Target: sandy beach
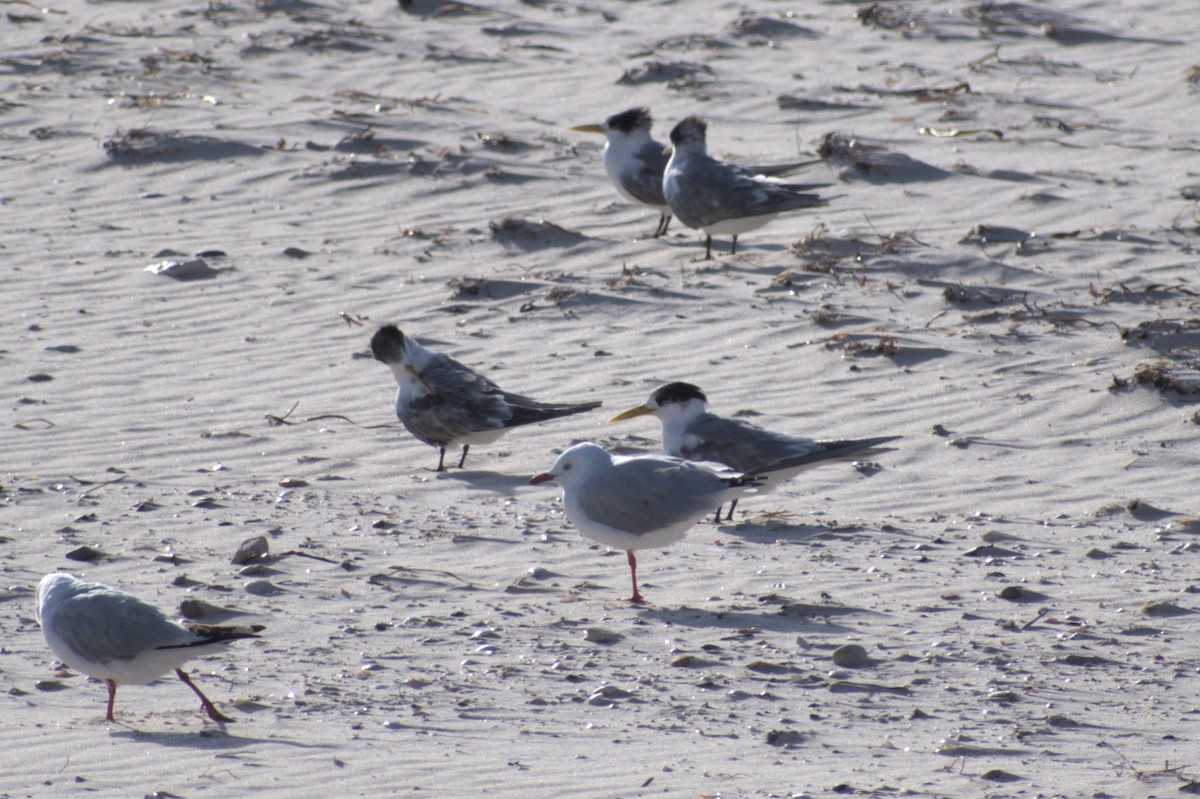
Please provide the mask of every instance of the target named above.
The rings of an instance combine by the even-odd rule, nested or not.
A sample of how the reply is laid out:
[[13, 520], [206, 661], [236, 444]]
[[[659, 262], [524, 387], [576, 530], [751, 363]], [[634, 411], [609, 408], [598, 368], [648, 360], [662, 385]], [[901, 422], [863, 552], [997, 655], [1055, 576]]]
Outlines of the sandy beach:
[[[1179, 2], [1096, 3], [598, 2], [62, 2], [5, 4], [0, 30], [0, 408], [0, 609], [0, 797], [821, 797], [1145, 797], [1200, 793], [1200, 519], [1195, 486], [1200, 459], [1199, 68], [1192, 8]], [[564, 517], [559, 489], [527, 483], [573, 443], [591, 440], [621, 454], [659, 451], [657, 421], [604, 422], [675, 379], [702, 386], [714, 411], [813, 439], [904, 436], [870, 464], [829, 464], [739, 507], [732, 523], [702, 522], [672, 548], [638, 555], [644, 606], [629, 604], [626, 556], [589, 542]], [[603, 172], [603, 138], [567, 130], [637, 105], [651, 108], [659, 140], [686, 115], [706, 117], [710, 153], [746, 165], [813, 159], [799, 180], [825, 185], [826, 206], [785, 215], [703, 260], [703, 235], [678, 223], [655, 240], [656, 212], [621, 200]], [[37, 581], [58, 569], [127, 590], [175, 615], [201, 601], [202, 619], [266, 625], [263, 637], [190, 665], [195, 681], [236, 724], [213, 724], [174, 677], [119, 691], [115, 723], [104, 722], [104, 685], [58, 666], [35, 619]], [[392, 374], [370, 356], [371, 334], [388, 322], [521, 395], [604, 405], [596, 411], [518, 429], [441, 474], [436, 453], [397, 424]], [[261, 536], [270, 554], [234, 564], [242, 542]]]

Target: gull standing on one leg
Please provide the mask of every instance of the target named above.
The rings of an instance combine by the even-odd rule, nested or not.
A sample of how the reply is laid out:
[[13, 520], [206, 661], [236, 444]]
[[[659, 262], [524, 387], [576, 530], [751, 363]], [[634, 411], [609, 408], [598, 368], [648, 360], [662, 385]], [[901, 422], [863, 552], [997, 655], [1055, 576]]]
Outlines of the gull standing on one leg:
[[687, 227], [704, 230], [706, 237], [706, 260], [711, 258], [712, 235], [732, 235], [731, 255], [736, 253], [738, 235], [764, 226], [780, 213], [824, 205], [824, 200], [817, 195], [806, 192], [823, 184], [787, 184], [761, 176], [749, 175], [741, 168], [718, 161], [707, 154], [706, 141], [707, 123], [699, 117], [691, 116], [679, 122], [671, 132], [670, 137], [673, 150], [664, 174], [663, 191], [671, 211]]
[[723, 475], [708, 466], [683, 459], [661, 456], [616, 457], [594, 443], [580, 443], [563, 452], [549, 471], [532, 477], [529, 484], [555, 482], [562, 487], [564, 513], [585, 537], [612, 548], [626, 550], [633, 590], [629, 600], [638, 604], [645, 601], [638, 588], [635, 549], [663, 548], [682, 539], [689, 529], [713, 507], [752, 491], [760, 479], [750, 475]]

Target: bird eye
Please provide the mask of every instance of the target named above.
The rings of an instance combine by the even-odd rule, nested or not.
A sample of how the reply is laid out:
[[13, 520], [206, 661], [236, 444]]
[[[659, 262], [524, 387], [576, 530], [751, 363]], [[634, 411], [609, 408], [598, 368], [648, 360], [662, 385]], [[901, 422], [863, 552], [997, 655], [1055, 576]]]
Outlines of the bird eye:
[[564, 471], [568, 471], [572, 468], [572, 464], [568, 463], [563, 465], [563, 469]]

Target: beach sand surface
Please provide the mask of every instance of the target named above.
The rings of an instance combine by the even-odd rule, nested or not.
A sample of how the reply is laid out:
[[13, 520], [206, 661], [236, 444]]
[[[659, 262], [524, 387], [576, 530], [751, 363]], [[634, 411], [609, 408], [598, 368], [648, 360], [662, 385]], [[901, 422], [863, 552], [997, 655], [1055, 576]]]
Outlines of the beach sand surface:
[[[0, 27], [0, 566], [1, 797], [419, 797], [1168, 796], [1200, 789], [1200, 610], [1198, 229], [1200, 64], [1190, 6], [1177, 2], [956, 3], [520, 2], [83, 2], [7, 3]], [[639, 555], [644, 606], [629, 605], [626, 557], [588, 542], [564, 518], [558, 489], [526, 484], [571, 444], [589, 439], [623, 454], [658, 450], [657, 422], [603, 423], [672, 379], [700, 384], [715, 412], [816, 439], [904, 436], [871, 464], [829, 464], [739, 507], [733, 523], [700, 522], [680, 544]], [[703, 261], [702, 235], [679, 224], [653, 240], [657, 213], [622, 201], [604, 176], [601, 138], [567, 130], [640, 104], [652, 108], [660, 140], [685, 115], [705, 116], [711, 153], [749, 165], [814, 159], [797, 181], [826, 184], [827, 206], [785, 216]], [[104, 686], [58, 666], [35, 621], [35, 584], [55, 569], [108, 583], [177, 613], [186, 599], [209, 603], [208, 619], [267, 625], [263, 637], [189, 666], [199, 686], [237, 723], [214, 725], [174, 677], [118, 691], [115, 724], [104, 724]], [[506, 389], [551, 401], [604, 401], [600, 410], [518, 430], [470, 453], [465, 468], [434, 473], [438, 454], [397, 425], [392, 375], [369, 355], [371, 333], [387, 323], [485, 373]], [[271, 554], [246, 565], [231, 562], [242, 542], [263, 536]]]

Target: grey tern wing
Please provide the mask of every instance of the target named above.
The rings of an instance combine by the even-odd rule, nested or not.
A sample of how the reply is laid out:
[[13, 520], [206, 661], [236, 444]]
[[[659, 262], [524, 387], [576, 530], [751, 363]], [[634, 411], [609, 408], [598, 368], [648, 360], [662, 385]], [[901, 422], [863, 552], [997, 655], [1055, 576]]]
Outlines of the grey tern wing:
[[582, 403], [551, 403], [541, 402], [524, 396], [502, 391], [501, 393], [512, 415], [507, 425], [510, 427], [539, 422], [592, 410], [602, 405], [601, 401], [590, 401]]
[[759, 175], [770, 177], [781, 177], [793, 174], [813, 165], [822, 163], [821, 158], [807, 161], [779, 164], [736, 167], [740, 174], [752, 176]]
[[429, 393], [413, 403], [413, 410], [442, 417], [444, 426], [463, 432], [497, 429], [506, 426], [513, 415], [504, 393], [493, 381], [448, 356], [436, 354], [418, 375]]
[[892, 451], [881, 445], [900, 439], [902, 436], [886, 436], [873, 438], [827, 442], [817, 442], [818, 449], [805, 454], [784, 457], [777, 461], [750, 471], [749, 476], [763, 475], [786, 470], [800, 471], [811, 465], [839, 460], [844, 460]]
[[663, 193], [663, 176], [668, 159], [664, 151], [664, 145], [652, 140], [638, 149], [631, 161], [631, 168], [620, 175], [621, 187], [626, 193], [642, 204], [659, 207], [667, 206], [667, 201]]
[[783, 185], [740, 175], [729, 167], [706, 156], [694, 156], [686, 159], [673, 170], [677, 189], [670, 197], [672, 211], [687, 225], [694, 228], [702, 228], [730, 219], [760, 216], [824, 204], [818, 195], [794, 192]]
[[785, 435], [773, 432], [741, 420], [729, 419], [706, 413], [687, 426], [684, 432], [684, 450], [679, 454], [691, 460], [703, 460], [720, 462], [740, 472], [749, 472], [784, 458], [807, 455], [820, 449], [820, 445], [813, 440]]
[[662, 458], [635, 458], [617, 464], [596, 474], [578, 487], [578, 506], [592, 521], [636, 535], [643, 535], [698, 519], [723, 501], [719, 498], [734, 485], [734, 480], [723, 478], [704, 468], [684, 461]]
[[430, 393], [413, 400], [406, 418], [402, 420], [407, 428], [420, 438], [436, 445], [452, 442], [469, 433], [507, 428], [543, 421], [600, 407], [598, 402], [571, 404], [542, 403], [524, 396], [504, 391], [491, 380], [449, 357], [438, 354], [418, 375]]

